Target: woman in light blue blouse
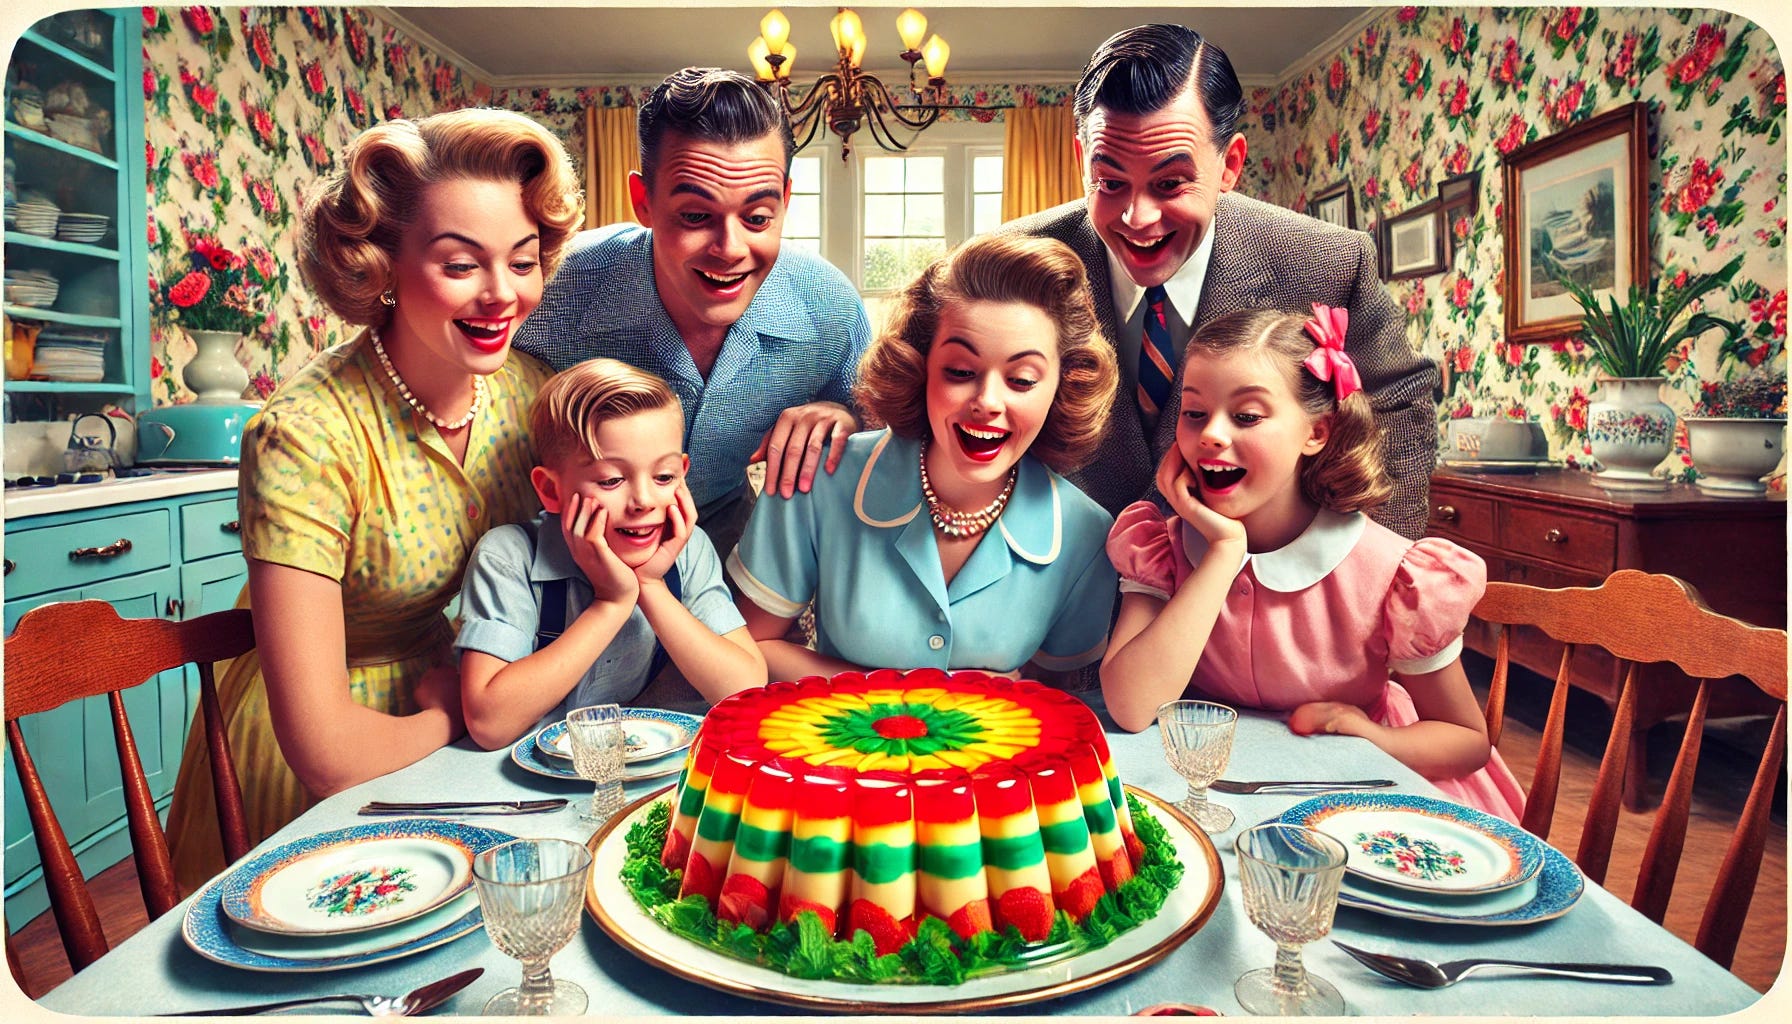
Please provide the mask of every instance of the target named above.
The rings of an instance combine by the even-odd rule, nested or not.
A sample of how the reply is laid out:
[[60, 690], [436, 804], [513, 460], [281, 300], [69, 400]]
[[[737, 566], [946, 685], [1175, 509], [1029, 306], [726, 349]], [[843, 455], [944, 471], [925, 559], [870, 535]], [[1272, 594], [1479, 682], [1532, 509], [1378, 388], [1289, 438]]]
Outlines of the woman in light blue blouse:
[[[1092, 455], [1105, 427], [1117, 380], [1114, 356], [1099, 332], [1082, 263], [1066, 245], [1049, 239], [997, 236], [976, 238], [936, 261], [905, 290], [884, 331], [864, 357], [856, 396], [863, 411], [887, 428], [853, 435], [835, 474], [818, 476], [810, 493], [762, 497], [728, 566], [749, 630], [759, 643], [774, 680], [879, 667], [1016, 671], [1028, 662], [1056, 672], [1099, 661], [1104, 651], [1117, 580], [1103, 549], [1111, 515], [1061, 477]], [[783, 640], [791, 621], [814, 600], [817, 651]]]

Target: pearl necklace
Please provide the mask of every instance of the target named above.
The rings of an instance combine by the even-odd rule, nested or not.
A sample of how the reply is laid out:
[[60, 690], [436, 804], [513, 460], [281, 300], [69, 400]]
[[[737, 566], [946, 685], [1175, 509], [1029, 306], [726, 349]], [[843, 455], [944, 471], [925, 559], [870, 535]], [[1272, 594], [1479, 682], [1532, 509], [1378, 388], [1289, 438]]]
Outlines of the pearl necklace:
[[920, 481], [923, 494], [934, 527], [949, 538], [973, 537], [985, 532], [1001, 515], [1015, 488], [1019, 467], [1018, 462], [1009, 475], [1003, 489], [990, 504], [979, 510], [965, 511], [949, 507], [941, 503], [931, 484], [926, 464], [927, 442], [921, 444], [920, 469]]
[[486, 382], [482, 375], [474, 375], [474, 396], [471, 404], [464, 416], [452, 422], [445, 421], [434, 414], [420, 401], [413, 394], [399, 374], [384, 348], [377, 330], [370, 333], [375, 352], [383, 368], [392, 381], [400, 395], [414, 410], [442, 431], [454, 431], [467, 427], [474, 419], [483, 405], [486, 394]]

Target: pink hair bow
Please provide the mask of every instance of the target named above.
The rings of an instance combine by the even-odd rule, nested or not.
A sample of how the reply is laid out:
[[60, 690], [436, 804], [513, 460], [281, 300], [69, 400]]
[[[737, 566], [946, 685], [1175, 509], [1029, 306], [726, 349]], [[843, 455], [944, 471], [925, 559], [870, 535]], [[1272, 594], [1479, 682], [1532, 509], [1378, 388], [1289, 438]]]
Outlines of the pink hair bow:
[[1352, 360], [1344, 351], [1349, 312], [1343, 308], [1334, 308], [1315, 302], [1312, 306], [1315, 316], [1306, 322], [1304, 330], [1318, 342], [1315, 350], [1303, 361], [1303, 365], [1319, 380], [1333, 382], [1337, 401], [1341, 403], [1351, 395], [1363, 389], [1361, 377]]

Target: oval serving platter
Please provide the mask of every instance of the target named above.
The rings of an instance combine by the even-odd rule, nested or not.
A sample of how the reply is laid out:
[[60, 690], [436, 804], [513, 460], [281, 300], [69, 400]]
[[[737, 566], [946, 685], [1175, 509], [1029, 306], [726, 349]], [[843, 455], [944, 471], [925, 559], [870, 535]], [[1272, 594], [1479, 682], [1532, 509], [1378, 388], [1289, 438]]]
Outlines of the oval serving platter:
[[1411, 794], [1341, 793], [1316, 797], [1295, 805], [1276, 820], [1310, 827], [1339, 839], [1349, 851], [1346, 872], [1379, 884], [1421, 893], [1440, 894], [1489, 893], [1517, 886], [1532, 878], [1543, 865], [1545, 845], [1518, 827], [1486, 813], [1443, 800]]
[[873, 984], [796, 978], [770, 968], [728, 956], [668, 931], [644, 911], [617, 876], [627, 855], [627, 828], [645, 815], [655, 801], [670, 797], [672, 789], [663, 789], [638, 800], [613, 817], [590, 841], [595, 856], [586, 889], [586, 911], [612, 939], [642, 960], [674, 975], [721, 991], [778, 1004], [859, 1013], [970, 1013], [1042, 1001], [1108, 983], [1159, 961], [1206, 924], [1221, 899], [1224, 875], [1217, 851], [1208, 837], [1172, 806], [1146, 791], [1127, 787], [1148, 804], [1173, 841], [1186, 873], [1157, 916], [1099, 949], [1025, 969], [969, 979], [957, 985]]

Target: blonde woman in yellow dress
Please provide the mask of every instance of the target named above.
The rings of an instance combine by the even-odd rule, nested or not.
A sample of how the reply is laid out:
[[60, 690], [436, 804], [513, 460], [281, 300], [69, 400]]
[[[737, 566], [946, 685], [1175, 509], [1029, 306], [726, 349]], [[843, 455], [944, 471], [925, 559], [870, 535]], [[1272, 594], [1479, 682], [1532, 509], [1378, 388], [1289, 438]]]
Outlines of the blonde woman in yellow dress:
[[[580, 188], [563, 148], [549, 132], [520, 114], [477, 108], [382, 124], [363, 133], [301, 212], [300, 269], [310, 289], [342, 319], [367, 326], [354, 340], [319, 354], [270, 399], [244, 432], [239, 501], [257, 649], [232, 664], [219, 686], [252, 842], [264, 839], [323, 797], [410, 764], [464, 733], [447, 604], [458, 592], [468, 553], [488, 528], [534, 515], [527, 409], [549, 371], [509, 345], [582, 217]], [[187, 741], [168, 822], [180, 886], [190, 892], [225, 867], [205, 750], [197, 723]]]

